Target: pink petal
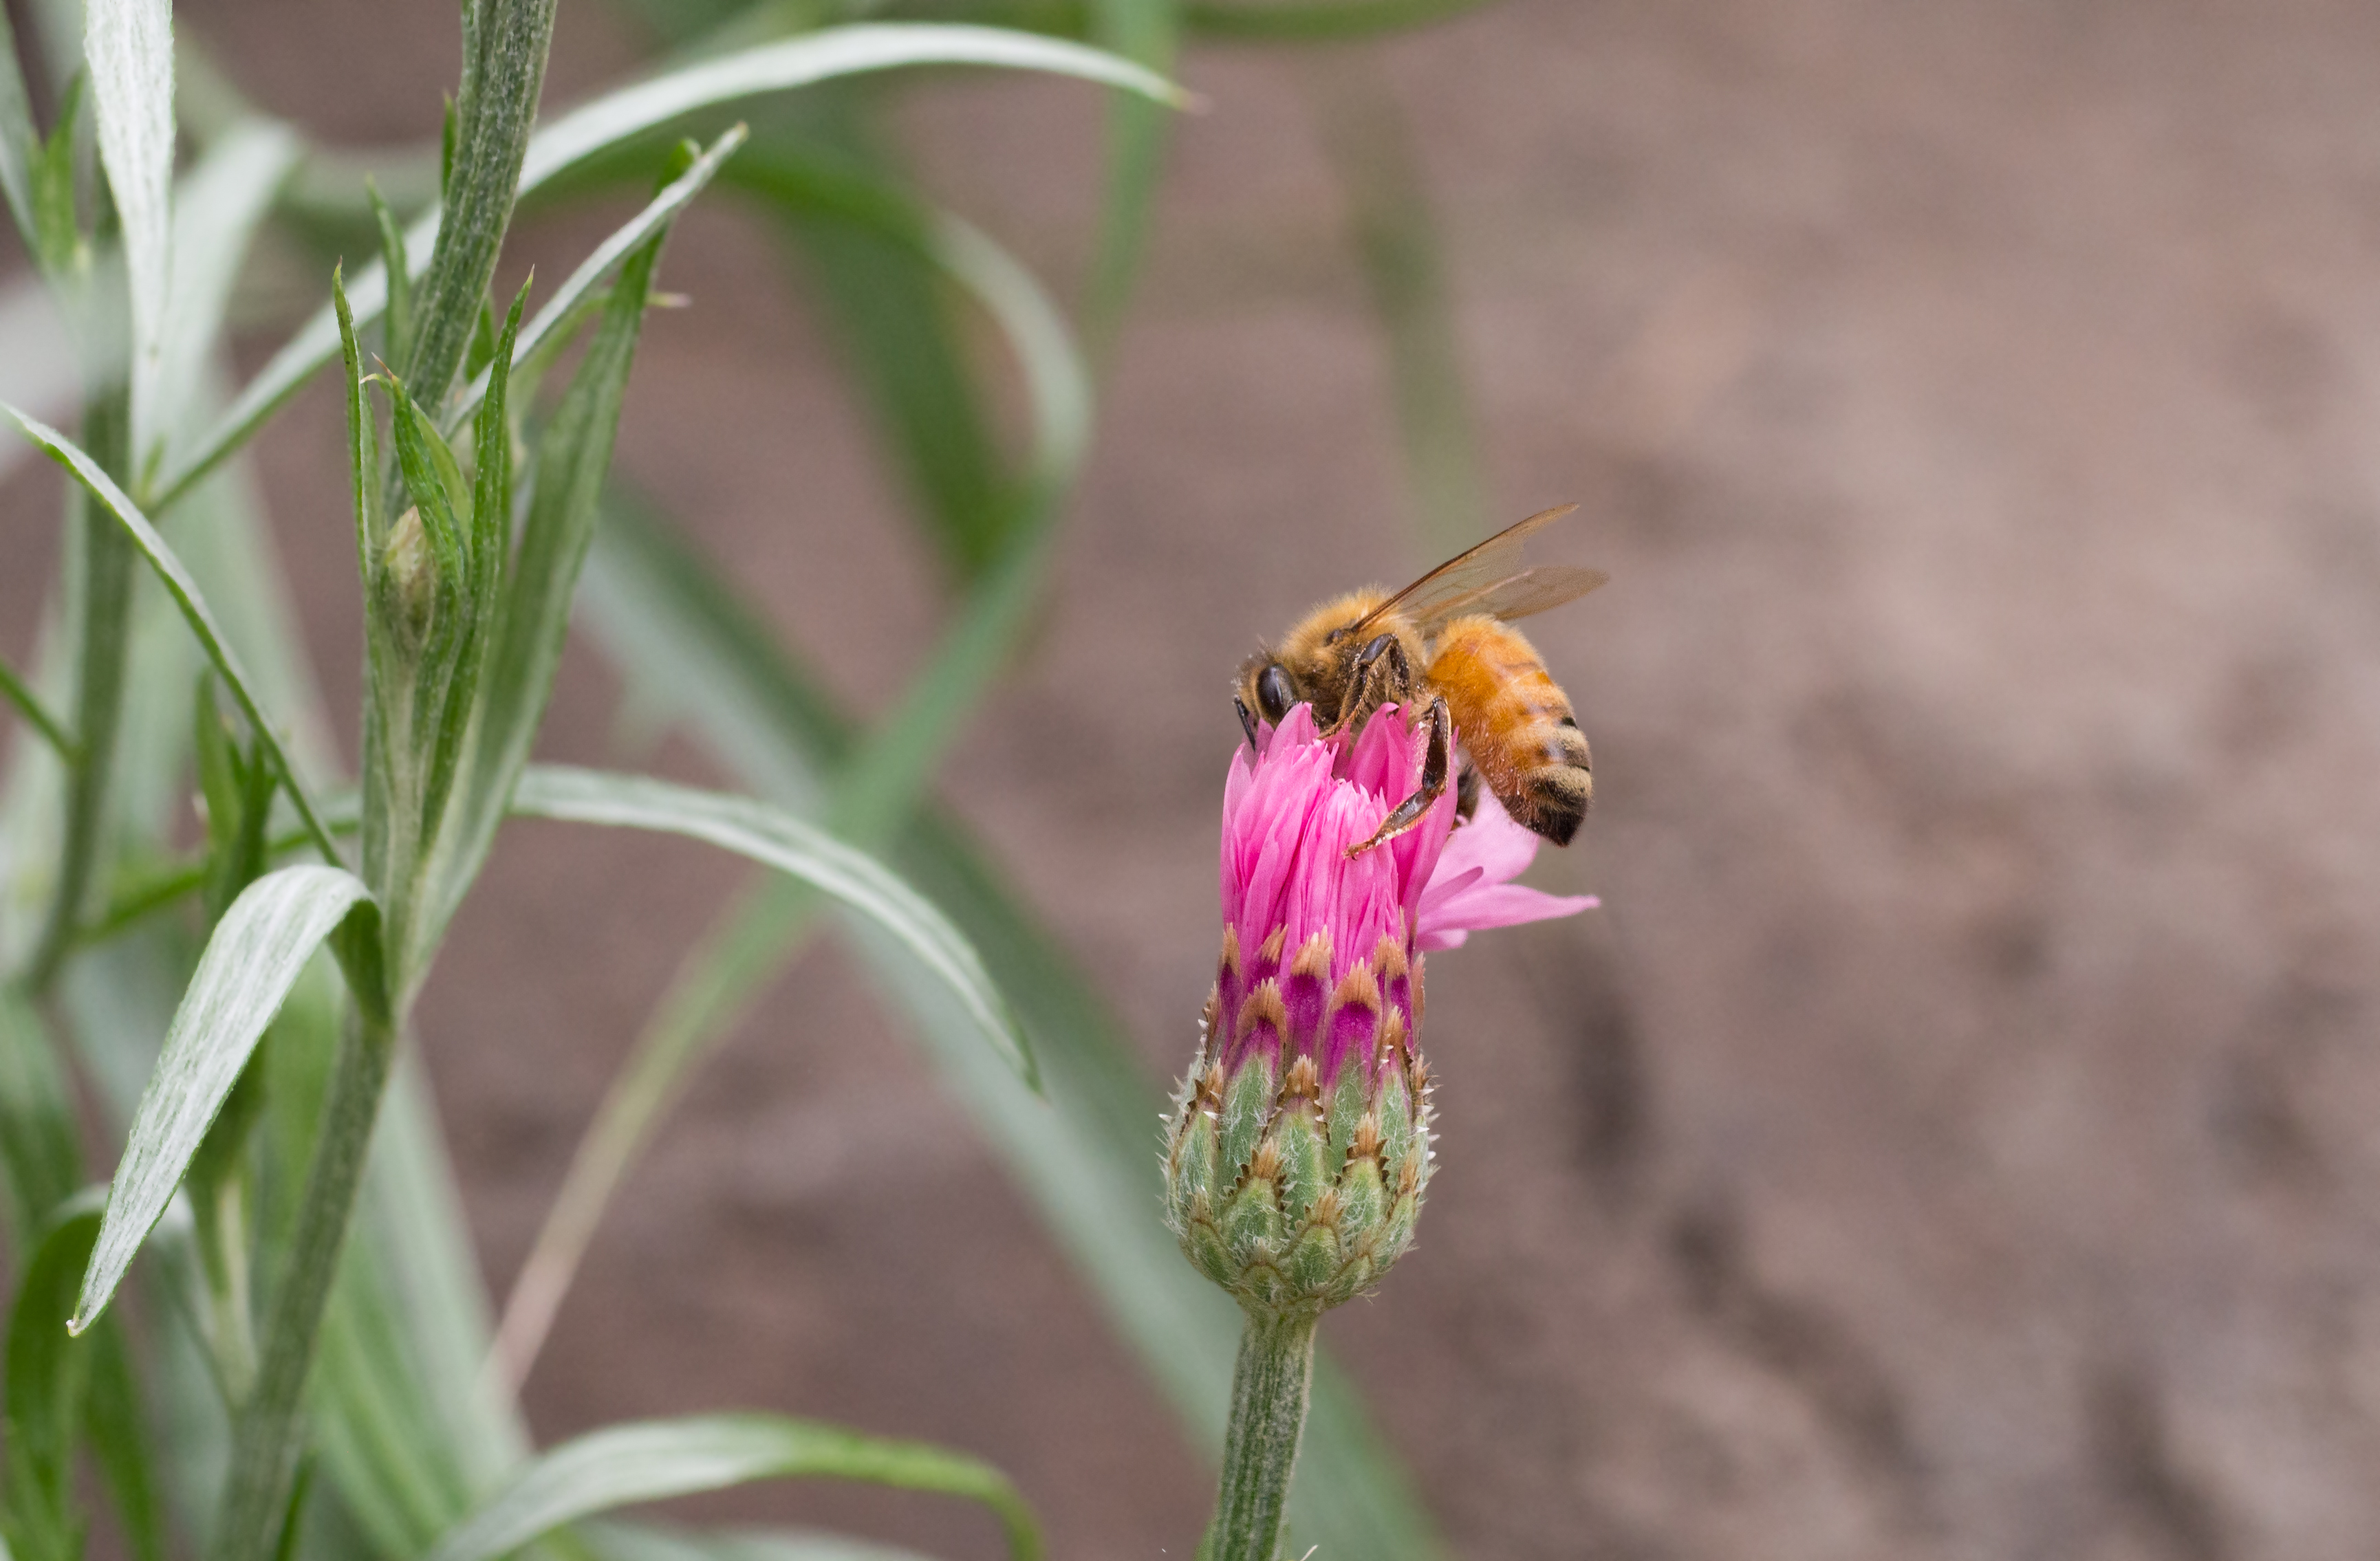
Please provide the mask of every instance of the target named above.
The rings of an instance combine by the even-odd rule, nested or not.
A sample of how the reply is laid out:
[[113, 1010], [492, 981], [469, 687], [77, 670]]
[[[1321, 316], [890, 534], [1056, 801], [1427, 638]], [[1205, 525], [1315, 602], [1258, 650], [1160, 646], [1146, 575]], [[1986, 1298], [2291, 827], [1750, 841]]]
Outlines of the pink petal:
[[1416, 944], [1426, 950], [1461, 946], [1469, 931], [1572, 914], [1600, 903], [1593, 896], [1556, 896], [1509, 882], [1534, 860], [1539, 838], [1513, 820], [1499, 806], [1485, 803], [1472, 823], [1456, 829], [1437, 860], [1436, 869], [1420, 898], [1415, 926]]
[[1461, 947], [1471, 931], [1562, 917], [1601, 905], [1598, 896], [1555, 896], [1524, 885], [1483, 885], [1453, 897], [1455, 902], [1433, 916], [1426, 904], [1416, 945], [1426, 950]]
[[1496, 881], [1508, 881], [1527, 868], [1540, 844], [1539, 837], [1512, 818], [1508, 812], [1491, 796], [1483, 796], [1474, 820], [1455, 829], [1443, 852], [1439, 871], [1441, 875], [1476, 866]]

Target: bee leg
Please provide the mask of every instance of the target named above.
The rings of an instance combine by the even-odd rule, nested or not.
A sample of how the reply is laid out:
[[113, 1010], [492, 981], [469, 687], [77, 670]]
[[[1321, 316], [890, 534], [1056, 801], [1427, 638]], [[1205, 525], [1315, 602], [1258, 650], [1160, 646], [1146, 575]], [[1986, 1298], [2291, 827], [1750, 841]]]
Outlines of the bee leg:
[[[1411, 670], [1402, 645], [1395, 635], [1383, 633], [1366, 644], [1354, 661], [1348, 699], [1331, 731], [1359, 726], [1381, 705], [1409, 693], [1412, 683]], [[1375, 689], [1376, 683], [1393, 679], [1386, 690]]]
[[1234, 695], [1233, 704], [1251, 751], [1258, 750], [1258, 728], [1256, 719], [1244, 700]]
[[1460, 769], [1457, 783], [1457, 811], [1459, 818], [1467, 823], [1475, 819], [1483, 786], [1482, 777], [1476, 768], [1466, 760]]
[[1415, 826], [1446, 791], [1452, 762], [1451, 722], [1444, 698], [1433, 698], [1428, 713], [1429, 735], [1419, 788], [1384, 819], [1371, 838], [1346, 850], [1350, 859], [1379, 845]]

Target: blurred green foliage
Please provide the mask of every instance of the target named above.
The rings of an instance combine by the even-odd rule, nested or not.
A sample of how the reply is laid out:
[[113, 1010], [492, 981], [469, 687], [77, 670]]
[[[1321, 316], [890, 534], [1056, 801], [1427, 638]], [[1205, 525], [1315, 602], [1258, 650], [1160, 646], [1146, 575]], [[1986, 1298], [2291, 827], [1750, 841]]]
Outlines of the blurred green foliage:
[[[1041, 599], [1157, 200], [1181, 52], [1204, 38], [1340, 45], [1466, 11], [1479, 0], [619, 0], [653, 42], [656, 75], [566, 115], [538, 111], [552, 0], [463, 0], [464, 63], [442, 145], [382, 159], [383, 179], [251, 110], [156, 0], [37, 0], [24, 38], [0, 14], [0, 191], [61, 330], [1, 385], [81, 383], [81, 405], [9, 411], [69, 473], [64, 568], [36, 665], [0, 672], [18, 732], [0, 813], [0, 1210], [8, 1315], [0, 1460], [0, 1556], [76, 1557], [91, 1525], [73, 1469], [86, 1448], [134, 1555], [491, 1557], [527, 1543], [558, 1556], [886, 1556], [828, 1536], [682, 1533], [588, 1520], [622, 1503], [785, 1474], [869, 1479], [988, 1502], [1018, 1555], [1039, 1543], [1021, 1497], [977, 1460], [801, 1422], [714, 1418], [614, 1428], [535, 1457], [514, 1396], [605, 1207], [685, 1079], [829, 909], [1200, 1446], [1219, 1442], [1237, 1319], [1174, 1252], [1159, 1221], [1149, 1124], [1160, 1097], [1099, 997], [929, 790], [948, 742], [1005, 664]], [[907, 695], [868, 726], [842, 712], [666, 518], [606, 478], [625, 386], [670, 223], [713, 182], [783, 235], [788, 283], [814, 301], [952, 587], [946, 624]], [[411, 997], [505, 816], [518, 809], [692, 833], [793, 874], [731, 907], [652, 1020], [583, 1146], [500, 1329], [491, 1314], [426, 1089], [403, 1044]], [[937, 61], [1050, 70], [1108, 83], [1107, 148], [1092, 258], [1071, 317], [993, 240], [925, 199], [881, 127], [902, 65]], [[1383, 321], [1420, 520], [1436, 540], [1476, 528], [1478, 481], [1433, 234], [1392, 99], [1359, 55], [1318, 49], [1310, 79]], [[325, 367], [344, 376], [369, 658], [360, 785], [343, 781], [243, 448], [296, 389]], [[756, 800], [527, 770], [583, 565], [592, 621], [630, 685], [677, 689], [674, 713]], [[1439, 1555], [1432, 1527], [1352, 1386], [1324, 1363], [1293, 1518], [1300, 1542], [1382, 1561]], [[368, 260], [245, 388], [222, 394], [222, 332], [263, 224], [321, 253]], [[514, 211], [626, 187], [651, 200], [524, 322], [487, 296]], [[99, 1309], [128, 1274], [148, 1301], [138, 1341]], [[70, 1102], [80, 1073], [115, 1145], [90, 1145]], [[177, 173], [171, 81], [179, 77], [198, 155]], [[206, 811], [195, 853], [173, 816], [194, 786]], [[111, 1192], [80, 1189], [89, 1164], [122, 1159]], [[583, 344], [550, 410], [534, 393]]]

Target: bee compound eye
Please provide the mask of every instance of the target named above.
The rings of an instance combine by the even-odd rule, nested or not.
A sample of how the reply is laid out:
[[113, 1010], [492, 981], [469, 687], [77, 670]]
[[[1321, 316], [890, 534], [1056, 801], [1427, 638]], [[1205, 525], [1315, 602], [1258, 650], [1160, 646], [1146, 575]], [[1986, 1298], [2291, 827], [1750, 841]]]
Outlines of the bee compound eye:
[[1279, 663], [1270, 663], [1261, 671], [1257, 680], [1257, 691], [1259, 707], [1267, 720], [1277, 724], [1284, 719], [1296, 699], [1295, 692], [1284, 669]]

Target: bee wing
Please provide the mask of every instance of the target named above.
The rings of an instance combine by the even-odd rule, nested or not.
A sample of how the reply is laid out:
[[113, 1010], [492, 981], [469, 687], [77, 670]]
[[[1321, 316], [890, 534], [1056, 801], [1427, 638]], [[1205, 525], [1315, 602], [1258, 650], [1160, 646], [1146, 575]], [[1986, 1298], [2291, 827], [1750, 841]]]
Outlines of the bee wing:
[[1561, 565], [1541, 565], [1528, 568], [1435, 606], [1428, 613], [1415, 616], [1418, 628], [1427, 635], [1455, 617], [1483, 613], [1506, 621], [1520, 619], [1573, 600], [1608, 582], [1609, 575], [1596, 569]]
[[[1525, 518], [1436, 568], [1400, 591], [1349, 628], [1348, 633], [1356, 635], [1393, 611], [1428, 625], [1456, 615], [1448, 606], [1492, 594], [1506, 583], [1536, 576], [1541, 571], [1522, 567], [1525, 541], [1538, 530], [1579, 507], [1573, 503], [1553, 507]], [[1534, 611], [1571, 598], [1564, 595], [1527, 610]], [[1493, 611], [1476, 606], [1459, 608], [1458, 611]]]

